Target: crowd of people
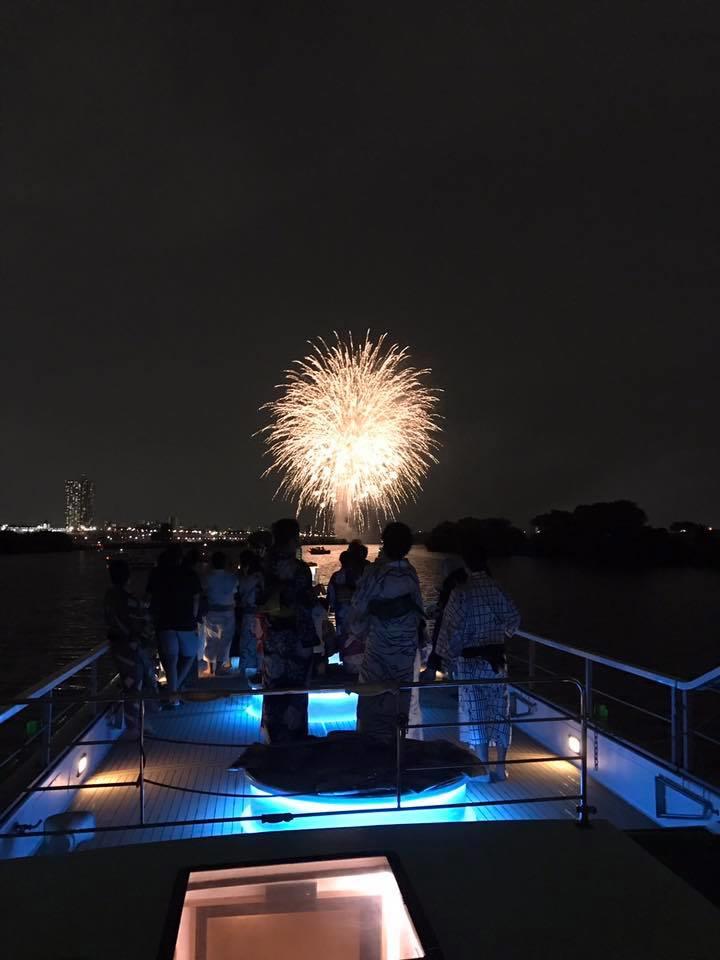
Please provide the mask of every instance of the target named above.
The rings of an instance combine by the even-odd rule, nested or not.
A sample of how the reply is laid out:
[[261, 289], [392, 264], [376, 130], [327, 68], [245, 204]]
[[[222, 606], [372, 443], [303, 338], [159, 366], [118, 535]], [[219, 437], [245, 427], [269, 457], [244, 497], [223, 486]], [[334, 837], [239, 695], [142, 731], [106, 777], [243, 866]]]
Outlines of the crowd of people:
[[[503, 779], [510, 740], [505, 642], [519, 628], [519, 612], [491, 576], [482, 547], [475, 541], [463, 545], [462, 562], [450, 563], [438, 597], [431, 636], [417, 572], [408, 558], [413, 541], [410, 529], [401, 522], [386, 525], [378, 558], [370, 564], [367, 547], [355, 540], [339, 556], [340, 565], [325, 588], [314, 584], [310, 566], [302, 560], [299, 525], [295, 519], [282, 519], [272, 526], [272, 545], [261, 554], [245, 550], [234, 564], [223, 551], [213, 552], [206, 572], [198, 549], [171, 545], [162, 552], [148, 579], [144, 598], [129, 591], [130, 566], [121, 558], [109, 562], [110, 585], [104, 602], [108, 634], [123, 689], [129, 694], [157, 690], [154, 660], [158, 657], [166, 679], [163, 709], [174, 710], [182, 706], [182, 691], [203, 677], [234, 673], [274, 695], [263, 697], [262, 730], [268, 743], [283, 743], [308, 736], [308, 690], [314, 677], [322, 680], [335, 653], [344, 677], [361, 684], [357, 713], [357, 731], [379, 740], [395, 740], [399, 716], [412, 728], [418, 719], [418, 690], [399, 689], [420, 679], [431, 682], [439, 674], [483, 684], [461, 685], [458, 696], [459, 739], [471, 745], [483, 763], [490, 765], [490, 746], [495, 748], [492, 778]], [[137, 697], [127, 697], [126, 715], [129, 728], [137, 723]]]

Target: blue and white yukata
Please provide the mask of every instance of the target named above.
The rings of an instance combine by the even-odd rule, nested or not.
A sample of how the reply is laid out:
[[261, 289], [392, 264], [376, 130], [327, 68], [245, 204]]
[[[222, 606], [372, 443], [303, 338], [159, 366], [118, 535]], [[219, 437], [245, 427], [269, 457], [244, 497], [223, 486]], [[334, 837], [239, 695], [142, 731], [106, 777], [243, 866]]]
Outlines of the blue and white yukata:
[[[401, 683], [413, 683], [417, 665], [420, 625], [424, 618], [423, 603], [417, 573], [408, 560], [386, 560], [381, 557], [365, 571], [354, 594], [350, 634], [365, 631], [366, 642], [359, 677], [361, 683], [382, 683], [386, 681]], [[397, 698], [391, 693], [359, 697], [357, 712], [357, 731], [385, 740], [394, 739], [397, 725], [397, 712], [408, 716], [410, 712], [410, 691], [405, 691]]]
[[[466, 582], [453, 589], [444, 612], [437, 643], [437, 654], [450, 664], [455, 679], [489, 680], [507, 678], [504, 646], [506, 639], [514, 634], [520, 623], [520, 615], [516, 607], [493, 579], [483, 572], [471, 572]], [[471, 726], [460, 726], [460, 739], [473, 745], [494, 744], [499, 748], [508, 749], [511, 739], [511, 726], [509, 722], [509, 701], [507, 684], [460, 686], [458, 694], [458, 720]], [[474, 656], [463, 656], [463, 652], [473, 652]]]

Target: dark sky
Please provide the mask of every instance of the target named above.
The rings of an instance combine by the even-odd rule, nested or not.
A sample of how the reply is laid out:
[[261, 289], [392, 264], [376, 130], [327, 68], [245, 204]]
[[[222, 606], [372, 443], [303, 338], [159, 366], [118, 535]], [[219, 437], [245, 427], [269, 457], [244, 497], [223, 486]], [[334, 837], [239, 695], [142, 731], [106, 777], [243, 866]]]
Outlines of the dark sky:
[[511, 2], [203, 2], [5, 0], [3, 7], [1, 170], [2, 362], [0, 520], [62, 518], [62, 482], [82, 471], [96, 479], [101, 518], [134, 519], [176, 514], [186, 521], [245, 523], [267, 521], [288, 508], [271, 502], [274, 483], [263, 479], [258, 407], [309, 338], [338, 329], [389, 331], [444, 388], [445, 443], [420, 500], [404, 516], [420, 526], [460, 515], [506, 515], [524, 524], [533, 513], [601, 498], [636, 498], [656, 523], [688, 518], [720, 523], [720, 469], [718, 369], [720, 7], [715, 2]]

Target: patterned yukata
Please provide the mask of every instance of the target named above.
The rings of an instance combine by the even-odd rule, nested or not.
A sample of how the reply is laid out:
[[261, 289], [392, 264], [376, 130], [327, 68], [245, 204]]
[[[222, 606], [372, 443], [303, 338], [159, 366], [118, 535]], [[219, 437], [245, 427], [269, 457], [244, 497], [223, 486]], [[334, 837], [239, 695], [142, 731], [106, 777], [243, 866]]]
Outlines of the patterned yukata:
[[[308, 686], [312, 667], [313, 647], [317, 641], [312, 614], [314, 603], [311, 569], [293, 553], [272, 550], [267, 557], [264, 584], [264, 597], [258, 611], [264, 615], [266, 628], [262, 674], [263, 690], [269, 690]], [[275, 743], [301, 739], [308, 735], [308, 694], [289, 694], [263, 698], [262, 727], [269, 742]]]
[[[413, 683], [418, 648], [420, 623], [424, 620], [423, 604], [417, 573], [408, 560], [385, 560], [380, 558], [364, 572], [354, 595], [351, 623], [351, 634], [361, 632], [363, 625], [366, 631], [366, 644], [359, 677], [361, 683], [381, 683], [388, 680], [403, 683]], [[410, 690], [399, 695], [399, 700], [391, 693], [359, 697], [357, 711], [357, 728], [359, 732], [386, 740], [395, 739], [397, 711], [407, 716], [410, 712]]]
[[[519, 611], [495, 581], [483, 572], [471, 572], [467, 581], [453, 589], [444, 612], [437, 642], [437, 654], [452, 665], [454, 679], [506, 679], [507, 673], [504, 646], [505, 640], [518, 629], [520, 622]], [[460, 738], [474, 745], [480, 744], [493, 744], [499, 748], [508, 748], [511, 740], [508, 688], [506, 684], [460, 687], [458, 693], [459, 722], [478, 725], [460, 727]], [[462, 655], [473, 648], [479, 655], [471, 657]], [[482, 647], [488, 648], [484, 657]]]

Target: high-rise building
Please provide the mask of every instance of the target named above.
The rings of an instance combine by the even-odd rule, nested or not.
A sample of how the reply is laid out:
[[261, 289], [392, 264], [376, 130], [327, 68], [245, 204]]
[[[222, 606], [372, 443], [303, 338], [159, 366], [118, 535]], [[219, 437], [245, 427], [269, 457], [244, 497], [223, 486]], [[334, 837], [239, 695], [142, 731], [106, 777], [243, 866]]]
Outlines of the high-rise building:
[[95, 523], [95, 485], [93, 481], [84, 476], [77, 480], [65, 480], [65, 521], [66, 529], [71, 530], [94, 527]]

